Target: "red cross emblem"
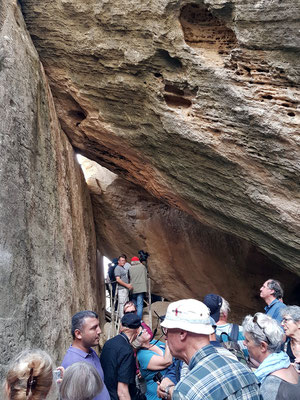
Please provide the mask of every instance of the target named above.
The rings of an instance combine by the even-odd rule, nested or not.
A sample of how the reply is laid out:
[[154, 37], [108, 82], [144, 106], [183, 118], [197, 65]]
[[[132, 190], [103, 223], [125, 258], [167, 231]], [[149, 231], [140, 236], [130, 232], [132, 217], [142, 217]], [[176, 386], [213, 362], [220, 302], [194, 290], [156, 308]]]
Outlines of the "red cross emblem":
[[180, 311], [176, 308], [175, 310], [171, 310], [175, 313], [176, 318], [178, 314], [183, 312]]

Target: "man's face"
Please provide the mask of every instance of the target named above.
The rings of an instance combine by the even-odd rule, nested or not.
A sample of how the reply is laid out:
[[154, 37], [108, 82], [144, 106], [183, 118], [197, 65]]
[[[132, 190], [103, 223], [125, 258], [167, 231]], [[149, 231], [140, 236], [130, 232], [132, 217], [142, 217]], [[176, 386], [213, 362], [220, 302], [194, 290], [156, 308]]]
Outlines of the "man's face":
[[118, 260], [118, 265], [123, 266], [125, 265], [126, 261], [126, 259], [122, 257]]
[[274, 290], [269, 288], [268, 285], [268, 284], [270, 281], [271, 280], [267, 280], [260, 289], [260, 297], [264, 299], [268, 297], [273, 294]]
[[166, 332], [166, 336], [171, 353], [174, 357], [181, 359], [180, 355], [182, 348], [182, 343], [180, 339], [180, 333], [183, 331], [180, 329], [167, 329]]
[[99, 324], [99, 320], [96, 318], [90, 317], [88, 317], [84, 319], [84, 323], [80, 331], [81, 337], [81, 339], [83, 346], [87, 348], [96, 346], [99, 342], [99, 338], [101, 331]]

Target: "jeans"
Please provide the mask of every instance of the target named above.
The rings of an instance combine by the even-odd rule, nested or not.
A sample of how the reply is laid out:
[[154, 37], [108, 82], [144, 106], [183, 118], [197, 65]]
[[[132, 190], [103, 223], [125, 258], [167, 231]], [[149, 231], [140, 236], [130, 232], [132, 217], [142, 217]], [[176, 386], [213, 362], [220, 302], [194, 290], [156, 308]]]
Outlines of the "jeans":
[[144, 293], [135, 293], [137, 294], [133, 294], [132, 297], [133, 300], [136, 305], [137, 309], [137, 316], [141, 319], [142, 319], [143, 311], [143, 305]]

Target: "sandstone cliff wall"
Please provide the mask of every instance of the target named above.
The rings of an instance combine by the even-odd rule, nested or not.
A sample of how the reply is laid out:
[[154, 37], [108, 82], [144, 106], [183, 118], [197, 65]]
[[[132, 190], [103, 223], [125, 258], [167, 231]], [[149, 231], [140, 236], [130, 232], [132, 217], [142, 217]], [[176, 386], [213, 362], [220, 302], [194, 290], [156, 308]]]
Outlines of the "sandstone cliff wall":
[[70, 343], [69, 325], [72, 313], [88, 308], [100, 311], [100, 265], [96, 266], [96, 245], [92, 210], [89, 194], [79, 165], [75, 158], [73, 149], [60, 127], [47, 81], [34, 46], [26, 29], [21, 11], [15, 1], [5, 0], [0, 3], [0, 186], [0, 291], [1, 295], [0, 308], [0, 376], [12, 356], [26, 347], [39, 347], [48, 351], [58, 363]]
[[127, 179], [143, 187], [154, 196], [184, 211], [203, 224], [247, 240], [257, 246], [278, 264], [299, 274], [300, 251], [299, 180], [299, 35], [300, 3], [290, 0], [279, 1], [249, 0], [200, 0], [196, 2], [173, 0], [151, 0], [146, 2], [127, 0], [106, 1], [90, 0], [85, 1], [59, 0], [44, 2], [37, 0], [21, 0], [22, 7], [28, 27], [47, 73], [55, 99], [61, 124], [74, 146], [87, 156]]

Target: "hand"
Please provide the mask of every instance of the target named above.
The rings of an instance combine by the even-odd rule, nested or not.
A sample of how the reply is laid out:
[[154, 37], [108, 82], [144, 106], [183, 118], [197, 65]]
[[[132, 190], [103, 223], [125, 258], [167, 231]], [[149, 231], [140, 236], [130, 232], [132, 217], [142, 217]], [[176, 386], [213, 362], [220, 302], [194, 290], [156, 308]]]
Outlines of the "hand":
[[128, 290], [132, 290], [133, 288], [134, 287], [130, 284], [128, 284], [128, 288], [127, 286]]
[[[173, 382], [168, 378], [164, 378], [161, 383], [157, 382], [158, 385], [157, 390], [157, 395], [159, 398], [166, 399], [171, 399], [173, 391], [175, 386]], [[166, 390], [167, 385], [169, 388], [169, 390], [167, 394], [165, 390]]]
[[157, 382], [157, 396], [160, 398], [164, 399], [166, 395], [166, 394], [163, 387], [162, 387], [160, 382]]

